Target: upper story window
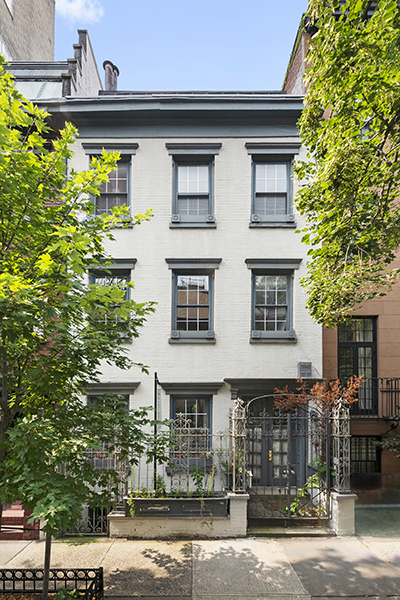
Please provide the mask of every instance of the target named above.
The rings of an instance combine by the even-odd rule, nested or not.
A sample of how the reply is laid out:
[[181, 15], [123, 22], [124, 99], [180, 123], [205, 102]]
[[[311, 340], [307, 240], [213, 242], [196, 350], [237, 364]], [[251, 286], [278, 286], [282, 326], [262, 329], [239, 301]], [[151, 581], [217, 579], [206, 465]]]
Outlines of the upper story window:
[[128, 181], [128, 168], [130, 159], [121, 159], [118, 163], [115, 170], [111, 171], [108, 176], [109, 177], [109, 181], [102, 184], [99, 190], [101, 195], [95, 198], [96, 210], [96, 214], [100, 215], [105, 214], [110, 214], [113, 208], [124, 205], [129, 206]]
[[363, 376], [358, 392], [358, 402], [352, 406], [352, 413], [368, 414], [366, 413], [377, 414], [378, 406], [377, 407], [378, 396], [377, 383], [375, 379], [377, 374], [376, 318], [372, 317], [353, 317], [353, 318], [338, 326], [338, 376], [342, 379], [347, 379], [354, 375]]
[[283, 275], [253, 275], [255, 301], [254, 306], [254, 325], [253, 329], [256, 331], [287, 331], [289, 328], [289, 308], [290, 286], [290, 276], [281, 274]]
[[260, 219], [274, 218], [278, 216], [281, 217], [288, 214], [289, 162], [267, 162], [265, 163], [254, 163], [254, 172], [255, 186], [253, 204], [253, 214], [259, 215]]
[[176, 172], [175, 177], [177, 182], [175, 193], [175, 214], [179, 215], [182, 222], [187, 222], [204, 221], [210, 213], [211, 185], [211, 163], [208, 162], [204, 164], [193, 164], [175, 163]]
[[[101, 266], [92, 268], [89, 274], [89, 280], [90, 284], [104, 286], [116, 285], [123, 290], [125, 299], [129, 300], [130, 290], [126, 285], [131, 279], [131, 270], [135, 268], [136, 259], [124, 259], [112, 259], [115, 261], [111, 264], [106, 266], [102, 270]], [[100, 320], [99, 327], [105, 325], [109, 327], [118, 329], [118, 332], [121, 337], [121, 341], [128, 344], [131, 340], [130, 320], [122, 320], [117, 317], [104, 314]], [[111, 311], [117, 307], [117, 305], [111, 307]]]
[[201, 227], [216, 227], [214, 212], [213, 181], [214, 165], [214, 158], [219, 152], [221, 144], [215, 143], [201, 143], [197, 144], [187, 143], [166, 143], [169, 154], [173, 156], [173, 200], [172, 207], [171, 228], [180, 227], [192, 228]]
[[172, 276], [173, 296], [172, 327], [170, 343], [196, 343], [202, 342], [215, 343], [215, 337], [213, 321], [214, 270], [219, 268], [221, 259], [165, 259], [173, 272]]
[[246, 143], [247, 152], [252, 156], [252, 202], [250, 227], [296, 227], [292, 210], [292, 162], [293, 156], [299, 152], [300, 143], [287, 144], [283, 143]]
[[129, 207], [131, 203], [129, 186], [131, 173], [131, 157], [136, 154], [138, 144], [121, 143], [117, 144], [107, 143], [89, 143], [85, 142], [82, 145], [87, 155], [92, 156], [98, 156], [102, 154], [103, 149], [109, 151], [119, 151], [121, 157], [117, 164], [116, 169], [108, 173], [109, 181], [102, 184], [99, 190], [101, 194], [94, 199], [97, 215], [111, 214], [114, 207], [119, 207], [125, 205]]
[[296, 342], [296, 336], [293, 326], [293, 282], [294, 270], [299, 268], [301, 259], [246, 259], [247, 267], [252, 270], [252, 306], [251, 343], [264, 342], [292, 342]]

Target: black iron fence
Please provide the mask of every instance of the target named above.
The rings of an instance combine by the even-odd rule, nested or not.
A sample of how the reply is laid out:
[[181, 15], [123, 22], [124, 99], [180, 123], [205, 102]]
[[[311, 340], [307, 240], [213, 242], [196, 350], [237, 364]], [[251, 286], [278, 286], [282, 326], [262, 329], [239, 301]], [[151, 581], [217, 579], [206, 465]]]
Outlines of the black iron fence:
[[[57, 592], [60, 588], [75, 589], [81, 591], [80, 600], [102, 600], [104, 595], [103, 568], [101, 567], [97, 569], [50, 569], [49, 586], [49, 593]], [[0, 569], [0, 592], [11, 594], [37, 594], [42, 593], [43, 587], [44, 569]]]
[[361, 383], [358, 393], [358, 401], [352, 404], [350, 413], [352, 417], [371, 418], [389, 418], [400, 417], [400, 378], [364, 378]]

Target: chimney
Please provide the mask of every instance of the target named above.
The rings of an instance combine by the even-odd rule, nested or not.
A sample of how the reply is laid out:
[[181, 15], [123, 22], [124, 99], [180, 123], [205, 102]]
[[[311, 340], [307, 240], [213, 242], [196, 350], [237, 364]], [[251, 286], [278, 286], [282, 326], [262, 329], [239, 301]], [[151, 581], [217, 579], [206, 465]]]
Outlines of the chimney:
[[116, 91], [117, 87], [119, 72], [118, 68], [110, 61], [107, 60], [103, 62], [103, 67], [105, 71], [105, 91]]

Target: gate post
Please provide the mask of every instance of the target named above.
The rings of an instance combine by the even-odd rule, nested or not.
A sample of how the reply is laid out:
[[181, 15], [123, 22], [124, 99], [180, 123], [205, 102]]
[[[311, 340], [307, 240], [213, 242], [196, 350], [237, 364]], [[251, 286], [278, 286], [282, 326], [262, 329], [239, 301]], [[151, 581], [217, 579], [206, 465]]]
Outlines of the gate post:
[[333, 462], [333, 466], [335, 470], [334, 485], [334, 490], [331, 494], [331, 526], [338, 535], [351, 536], [355, 534], [355, 521], [354, 516], [356, 495], [351, 493], [350, 484], [350, 421], [349, 408], [340, 401], [332, 410]]
[[246, 491], [246, 458], [245, 453], [246, 425], [246, 413], [244, 404], [242, 400], [239, 398], [234, 401], [235, 406], [232, 412], [232, 438], [233, 474], [233, 493]]

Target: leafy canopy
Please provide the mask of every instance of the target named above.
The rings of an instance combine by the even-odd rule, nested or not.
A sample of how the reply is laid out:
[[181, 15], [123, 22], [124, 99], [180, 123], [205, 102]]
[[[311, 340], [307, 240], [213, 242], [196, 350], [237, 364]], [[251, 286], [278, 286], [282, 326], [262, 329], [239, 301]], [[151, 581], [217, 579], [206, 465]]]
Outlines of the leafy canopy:
[[18, 499], [33, 511], [34, 516], [46, 518], [48, 534], [65, 527], [79, 514], [81, 503], [109, 502], [122, 475], [114, 468], [105, 473], [88, 460], [88, 453], [106, 446], [108, 454], [117, 452], [121, 460], [135, 460], [148, 441], [142, 426], [150, 423], [145, 411], [112, 411], [107, 406], [90, 409], [79, 401], [89, 382], [98, 381], [103, 362], [128, 370], [134, 364], [128, 355], [126, 341], [139, 335], [139, 330], [155, 306], [152, 302], [139, 303], [127, 298], [126, 290], [134, 285], [102, 280], [102, 284], [91, 285], [86, 274], [93, 268], [104, 271], [111, 262], [104, 249], [104, 238], [113, 239], [112, 228], [138, 224], [150, 217], [150, 212], [130, 218], [127, 207], [115, 208], [110, 215], [96, 216], [92, 199], [118, 160], [118, 153], [104, 153], [101, 158], [93, 160], [90, 169], [76, 173], [68, 164], [77, 132], [71, 124], [55, 134], [46, 123], [49, 115], [19, 95], [0, 58], [0, 359], [1, 381], [0, 410], [0, 506]]
[[347, 317], [355, 307], [367, 299], [386, 294], [399, 276], [399, 269], [391, 268], [400, 241], [400, 22], [398, 6], [396, 0], [383, 0], [378, 2], [371, 18], [366, 18], [372, 3], [367, 0], [348, 0], [344, 7], [338, 1], [310, 0], [308, 17], [315, 21], [318, 29], [311, 41], [307, 59], [311, 65], [306, 76], [309, 87], [305, 100], [306, 107], [300, 120], [300, 133], [309, 151], [308, 160], [299, 163], [296, 172], [302, 186], [297, 198], [297, 209], [308, 218], [308, 227], [304, 229], [303, 241], [311, 246], [309, 272], [303, 283], [308, 295], [308, 307], [315, 320], [325, 326], [333, 326]]

